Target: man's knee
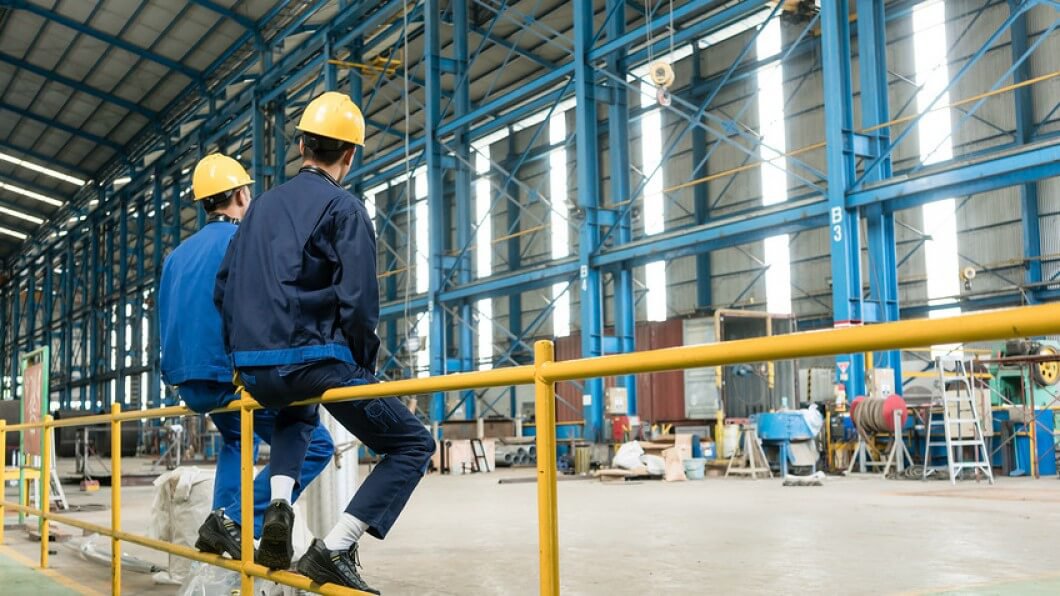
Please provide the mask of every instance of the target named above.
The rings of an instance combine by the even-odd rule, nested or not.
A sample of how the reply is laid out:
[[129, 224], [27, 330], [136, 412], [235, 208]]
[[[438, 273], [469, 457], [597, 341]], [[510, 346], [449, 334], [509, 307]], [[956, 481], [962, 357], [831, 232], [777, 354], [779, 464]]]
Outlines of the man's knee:
[[437, 447], [436, 441], [429, 432], [424, 427], [418, 435], [416, 447], [415, 451], [419, 457], [419, 461], [425, 471]]

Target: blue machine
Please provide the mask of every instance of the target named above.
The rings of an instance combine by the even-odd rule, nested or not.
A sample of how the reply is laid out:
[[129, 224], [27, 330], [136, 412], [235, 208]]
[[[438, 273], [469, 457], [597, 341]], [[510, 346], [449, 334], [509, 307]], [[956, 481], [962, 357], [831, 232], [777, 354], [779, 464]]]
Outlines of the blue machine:
[[[751, 419], [756, 425], [758, 435], [764, 446], [771, 446], [777, 449], [778, 454], [777, 458], [781, 476], [787, 476], [789, 462], [794, 465], [799, 465], [791, 443], [805, 443], [814, 439], [815, 435], [809, 427], [803, 414], [799, 411], [786, 411], [784, 412], [762, 413], [753, 415]], [[814, 458], [813, 471], [816, 472], [816, 458]]]

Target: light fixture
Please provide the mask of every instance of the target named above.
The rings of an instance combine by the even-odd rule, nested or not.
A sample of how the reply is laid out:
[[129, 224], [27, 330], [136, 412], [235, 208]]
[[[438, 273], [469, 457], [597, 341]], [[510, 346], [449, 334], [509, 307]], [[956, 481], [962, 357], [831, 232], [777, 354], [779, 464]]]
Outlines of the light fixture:
[[27, 237], [27, 235], [23, 233], [6, 227], [0, 226], [0, 234], [3, 234], [17, 238], [24, 241]]
[[0, 189], [5, 189], [34, 200], [58, 207], [61, 207], [64, 203], [61, 201], [27, 189], [11, 184], [3, 182], [0, 182]]
[[11, 216], [17, 218], [39, 225], [45, 221], [42, 218], [35, 216], [13, 209], [1, 206], [0, 207], [0, 212]]
[[44, 166], [1, 152], [0, 153], [0, 161], [4, 161], [69, 183], [78, 186], [83, 186], [87, 181], [63, 173]]

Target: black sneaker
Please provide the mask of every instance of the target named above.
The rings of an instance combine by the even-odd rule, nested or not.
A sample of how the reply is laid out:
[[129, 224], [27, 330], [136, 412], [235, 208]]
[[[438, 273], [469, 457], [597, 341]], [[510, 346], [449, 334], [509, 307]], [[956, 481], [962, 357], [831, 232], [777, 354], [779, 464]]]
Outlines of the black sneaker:
[[255, 558], [256, 562], [271, 569], [286, 569], [290, 568], [293, 556], [292, 533], [294, 514], [292, 507], [285, 501], [276, 499], [270, 502], [264, 514], [261, 538]]
[[378, 595], [379, 591], [367, 585], [358, 572], [360, 565], [358, 554], [358, 546], [356, 541], [348, 551], [329, 551], [321, 539], [314, 539], [311, 545], [299, 561], [297, 567], [298, 572], [308, 577], [318, 584], [331, 583]]
[[200, 527], [198, 532], [199, 536], [195, 544], [195, 548], [200, 551], [220, 555], [228, 554], [232, 559], [239, 559], [241, 555], [241, 529], [239, 525], [224, 516], [222, 510], [214, 510]]

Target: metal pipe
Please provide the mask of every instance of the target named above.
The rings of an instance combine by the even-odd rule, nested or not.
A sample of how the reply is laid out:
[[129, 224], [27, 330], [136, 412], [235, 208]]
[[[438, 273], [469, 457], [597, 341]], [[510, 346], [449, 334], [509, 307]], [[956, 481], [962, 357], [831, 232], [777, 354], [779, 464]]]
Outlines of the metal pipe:
[[[114, 532], [121, 532], [121, 448], [122, 444], [121, 429], [121, 420], [117, 417], [121, 411], [121, 403], [113, 403], [111, 409], [112, 415], [111, 430], [111, 527]], [[111, 574], [112, 596], [120, 596], [121, 590], [121, 538], [111, 535]]]
[[253, 578], [248, 568], [254, 561], [254, 493], [253, 480], [254, 466], [253, 455], [254, 441], [253, 408], [256, 404], [244, 389], [240, 398], [241, 454], [240, 489], [241, 507], [241, 593], [246, 596], [254, 594]]
[[559, 594], [559, 578], [556, 447], [555, 400], [555, 384], [543, 376], [545, 365], [554, 361], [554, 346], [552, 341], [544, 340], [535, 343], [534, 381], [535, 389], [536, 443], [538, 456], [537, 473], [539, 552], [539, 595], [552, 596]]
[[43, 444], [41, 450], [41, 473], [39, 481], [41, 500], [41, 511], [39, 527], [41, 544], [40, 549], [40, 567], [43, 569], [48, 567], [49, 536], [50, 532], [48, 517], [48, 512], [50, 508], [50, 493], [52, 442], [53, 429], [49, 428], [48, 424], [52, 422], [52, 416], [48, 415], [44, 417], [44, 426], [41, 435]]
[[747, 362], [778, 360], [897, 349], [947, 343], [960, 343], [1018, 337], [1030, 337], [1060, 333], [1060, 304], [1047, 304], [939, 319], [913, 320], [866, 326], [807, 332], [763, 338], [730, 341], [706, 345], [676, 347], [629, 354], [620, 354], [547, 363], [539, 367], [538, 375], [551, 382], [579, 379], [733, 364]]

